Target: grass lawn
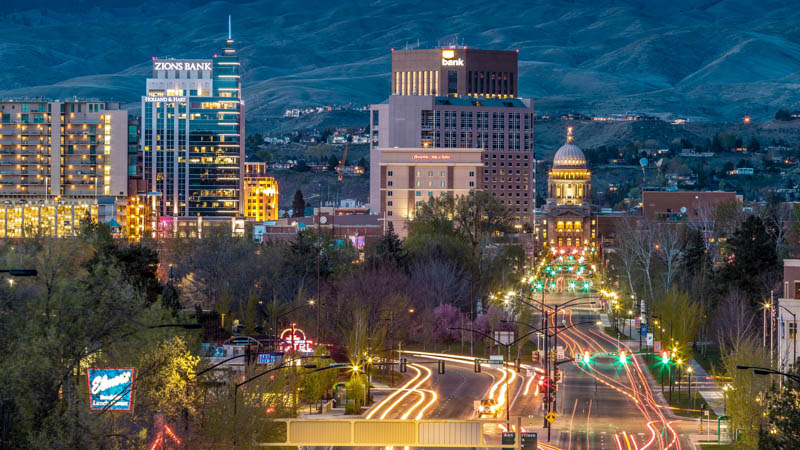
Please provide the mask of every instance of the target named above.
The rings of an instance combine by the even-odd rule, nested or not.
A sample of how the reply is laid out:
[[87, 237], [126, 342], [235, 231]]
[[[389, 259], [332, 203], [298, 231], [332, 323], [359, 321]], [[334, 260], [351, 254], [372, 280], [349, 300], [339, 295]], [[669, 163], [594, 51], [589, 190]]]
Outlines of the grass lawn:
[[694, 358], [709, 374], [713, 374], [715, 368], [717, 371], [721, 370], [722, 364], [722, 357], [720, 352], [718, 348], [714, 347], [708, 347], [705, 357], [699, 352], [695, 352]]
[[616, 339], [627, 340], [628, 336], [620, 332], [619, 332], [612, 327], [604, 327], [604, 332], [611, 337]]
[[700, 447], [702, 449], [724, 450], [736, 450], [737, 448], [735, 445], [731, 444], [724, 444], [720, 445], [714, 444], [701, 444]]
[[[677, 385], [673, 386], [672, 399], [670, 403], [669, 386], [669, 373], [665, 367], [663, 370], [664, 382], [664, 396], [669, 405], [674, 407], [684, 409], [672, 410], [675, 414], [683, 417], [694, 418], [699, 417], [702, 413], [698, 411], [686, 411], [685, 409], [691, 409], [700, 410], [704, 405], [706, 409], [710, 409], [708, 405], [703, 398], [699, 395], [694, 386], [692, 388], [692, 396], [694, 400], [694, 408], [690, 403], [686, 384], [681, 385], [680, 398], [678, 395]], [[644, 356], [643, 359], [647, 367], [657, 384], [656, 388], [660, 390], [660, 385], [663, 366], [659, 357]], [[711, 411], [709, 418], [713, 420], [717, 420], [717, 416]], [[670, 366], [673, 371], [675, 366]], [[686, 373], [683, 373], [684, 378]]]

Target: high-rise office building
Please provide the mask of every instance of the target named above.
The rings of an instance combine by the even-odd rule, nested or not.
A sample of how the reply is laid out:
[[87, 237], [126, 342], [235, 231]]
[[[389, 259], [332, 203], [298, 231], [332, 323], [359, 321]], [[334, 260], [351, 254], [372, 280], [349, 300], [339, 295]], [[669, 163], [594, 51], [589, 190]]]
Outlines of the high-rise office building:
[[517, 71], [518, 51], [508, 51], [470, 49], [463, 46], [437, 49], [392, 50], [392, 95], [419, 95], [500, 98], [517, 98]]
[[[431, 152], [446, 148], [483, 148], [483, 168], [481, 187], [509, 208], [516, 218], [519, 225], [531, 225], [535, 206], [534, 193], [533, 100], [517, 98], [517, 52], [444, 48], [446, 49], [393, 51], [393, 93], [386, 102], [370, 107], [370, 208], [376, 211], [386, 211], [386, 205], [381, 204], [380, 191], [381, 148], [429, 148]], [[448, 79], [447, 84], [441, 81], [445, 75]]]
[[142, 97], [142, 147], [143, 170], [153, 209], [161, 216], [235, 217], [241, 215], [243, 202], [242, 178], [244, 169], [244, 105], [242, 101], [239, 62], [229, 33], [222, 52], [211, 59], [153, 59], [153, 77], [146, 81], [147, 95]]
[[257, 221], [273, 221], [278, 219], [278, 198], [279, 194], [278, 183], [274, 177], [267, 176], [266, 169], [266, 163], [262, 162], [245, 162], [245, 173], [243, 186], [244, 192], [244, 216], [255, 219]]

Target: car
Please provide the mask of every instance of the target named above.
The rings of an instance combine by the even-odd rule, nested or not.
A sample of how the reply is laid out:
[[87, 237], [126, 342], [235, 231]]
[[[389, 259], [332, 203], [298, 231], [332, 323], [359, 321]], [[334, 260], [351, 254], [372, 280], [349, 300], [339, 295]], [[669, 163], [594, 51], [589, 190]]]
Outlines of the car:
[[478, 417], [481, 418], [497, 418], [500, 412], [499, 404], [498, 404], [497, 400], [491, 399], [482, 399], [477, 407]]

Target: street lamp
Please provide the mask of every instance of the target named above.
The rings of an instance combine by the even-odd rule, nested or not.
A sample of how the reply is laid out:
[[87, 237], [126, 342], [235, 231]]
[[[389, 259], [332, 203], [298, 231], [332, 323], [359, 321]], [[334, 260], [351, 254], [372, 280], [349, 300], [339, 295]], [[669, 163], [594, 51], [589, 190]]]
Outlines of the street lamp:
[[800, 382], [800, 376], [778, 371], [772, 369], [760, 367], [753, 366], [737, 365], [735, 369], [743, 370], [752, 369], [753, 374], [758, 375], [764, 375], [775, 374], [784, 376], [796, 382]]
[[691, 390], [691, 378], [693, 370], [691, 366], [687, 366], [688, 387], [688, 399], [690, 404], [690, 408], [694, 409], [693, 397], [692, 399]]

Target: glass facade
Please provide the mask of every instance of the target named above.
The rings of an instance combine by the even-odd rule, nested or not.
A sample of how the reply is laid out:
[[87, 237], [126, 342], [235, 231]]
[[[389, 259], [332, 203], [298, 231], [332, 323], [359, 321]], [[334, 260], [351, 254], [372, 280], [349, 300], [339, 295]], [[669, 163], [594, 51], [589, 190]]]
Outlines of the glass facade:
[[[186, 66], [201, 67], [205, 64], [211, 64], [211, 89], [205, 89], [203, 82], [205, 75], [202, 70], [186, 70], [185, 76], [177, 69], [175, 79], [169, 79], [166, 90], [161, 84], [156, 88], [148, 86], [148, 96], [143, 98], [143, 136], [142, 145], [145, 175], [155, 207], [162, 216], [199, 216], [204, 217], [241, 215], [241, 201], [243, 115], [238, 57], [233, 48], [233, 40], [227, 39], [225, 49], [209, 63], [186, 63]], [[170, 63], [173, 68], [179, 63]]]

